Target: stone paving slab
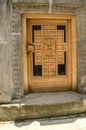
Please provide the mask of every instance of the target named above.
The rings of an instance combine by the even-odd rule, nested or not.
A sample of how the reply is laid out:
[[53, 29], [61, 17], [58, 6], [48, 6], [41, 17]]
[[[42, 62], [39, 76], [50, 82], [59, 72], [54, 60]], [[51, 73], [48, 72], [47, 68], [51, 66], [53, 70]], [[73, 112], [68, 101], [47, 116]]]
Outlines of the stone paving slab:
[[81, 95], [75, 92], [71, 91], [65, 91], [63, 92], [54, 92], [40, 93], [31, 93], [26, 96], [21, 100], [21, 104], [30, 105], [39, 105], [40, 104], [41, 105], [46, 104], [50, 104], [63, 103], [76, 101], [81, 99]]

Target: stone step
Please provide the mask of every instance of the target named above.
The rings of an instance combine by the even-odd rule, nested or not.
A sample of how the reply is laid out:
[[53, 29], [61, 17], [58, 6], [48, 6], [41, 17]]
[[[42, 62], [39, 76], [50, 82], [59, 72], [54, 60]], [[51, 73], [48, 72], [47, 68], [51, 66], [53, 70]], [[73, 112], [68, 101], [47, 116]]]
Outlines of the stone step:
[[80, 113], [84, 113], [85, 115], [86, 109], [86, 98], [81, 95], [75, 92], [71, 91], [67, 91], [63, 92], [58, 92], [40, 93], [33, 93], [29, 94], [23, 98], [19, 100], [13, 100], [11, 103], [7, 104], [0, 105], [0, 121], [6, 121], [23, 120], [37, 118], [57, 117], [73, 115], [75, 114], [79, 115]]

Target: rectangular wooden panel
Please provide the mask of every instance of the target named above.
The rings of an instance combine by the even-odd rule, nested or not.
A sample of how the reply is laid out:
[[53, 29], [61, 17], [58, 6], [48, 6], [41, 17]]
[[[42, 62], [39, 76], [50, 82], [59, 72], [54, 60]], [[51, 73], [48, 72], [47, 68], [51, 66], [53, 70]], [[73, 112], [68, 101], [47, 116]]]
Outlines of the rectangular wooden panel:
[[[61, 25], [63, 26], [51, 24], [45, 24], [41, 25], [38, 25], [41, 27], [40, 31], [38, 27], [38, 31], [36, 25], [35, 26], [36, 30], [34, 30], [34, 36], [35, 52], [35, 64], [38, 65], [42, 65], [43, 71], [42, 69], [43, 73], [43, 77], [50, 76], [48, 77], [52, 76], [56, 77], [58, 74], [57, 68], [58, 64], [64, 64], [64, 50], [63, 46], [64, 42], [64, 30], [65, 26]], [[67, 47], [67, 44], [66, 45]], [[45, 69], [46, 68], [48, 69]]]

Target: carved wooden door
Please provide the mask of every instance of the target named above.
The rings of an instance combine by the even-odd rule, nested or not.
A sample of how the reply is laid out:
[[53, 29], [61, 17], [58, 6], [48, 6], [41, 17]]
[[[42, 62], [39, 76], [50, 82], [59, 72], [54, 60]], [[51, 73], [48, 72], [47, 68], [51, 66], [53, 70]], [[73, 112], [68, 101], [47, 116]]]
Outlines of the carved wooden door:
[[41, 21], [35, 20], [32, 20], [28, 21], [28, 62], [28, 74], [29, 80], [28, 78], [29, 86], [29, 91], [33, 92], [50, 91], [56, 91], [71, 90], [71, 52], [70, 33], [70, 28], [69, 24], [67, 20], [39, 20]]

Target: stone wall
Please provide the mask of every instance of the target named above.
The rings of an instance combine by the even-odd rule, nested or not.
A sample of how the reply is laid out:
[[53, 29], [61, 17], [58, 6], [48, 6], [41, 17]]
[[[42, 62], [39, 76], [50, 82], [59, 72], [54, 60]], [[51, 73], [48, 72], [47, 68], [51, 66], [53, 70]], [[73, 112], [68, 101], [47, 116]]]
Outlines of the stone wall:
[[12, 7], [12, 11], [11, 22], [11, 32], [12, 36], [11, 49], [11, 53], [12, 69], [12, 75], [13, 91], [13, 96], [14, 94], [13, 98], [17, 98], [22, 96], [23, 94], [23, 85], [22, 70], [22, 36], [21, 32], [22, 34], [21, 29], [21, 15], [20, 13], [16, 8]]
[[0, 102], [7, 102], [11, 101], [11, 86], [10, 71], [11, 73], [10, 68], [10, 50], [9, 52], [10, 48], [9, 42], [10, 40], [10, 14], [9, 16], [10, 12], [10, 5], [8, 1], [6, 0], [1, 0], [0, 3]]
[[77, 20], [77, 67], [78, 71], [77, 69], [78, 73], [78, 88], [77, 88], [80, 92], [84, 93], [82, 92], [86, 93], [86, 8], [84, 7], [80, 9], [79, 8], [76, 12]]

